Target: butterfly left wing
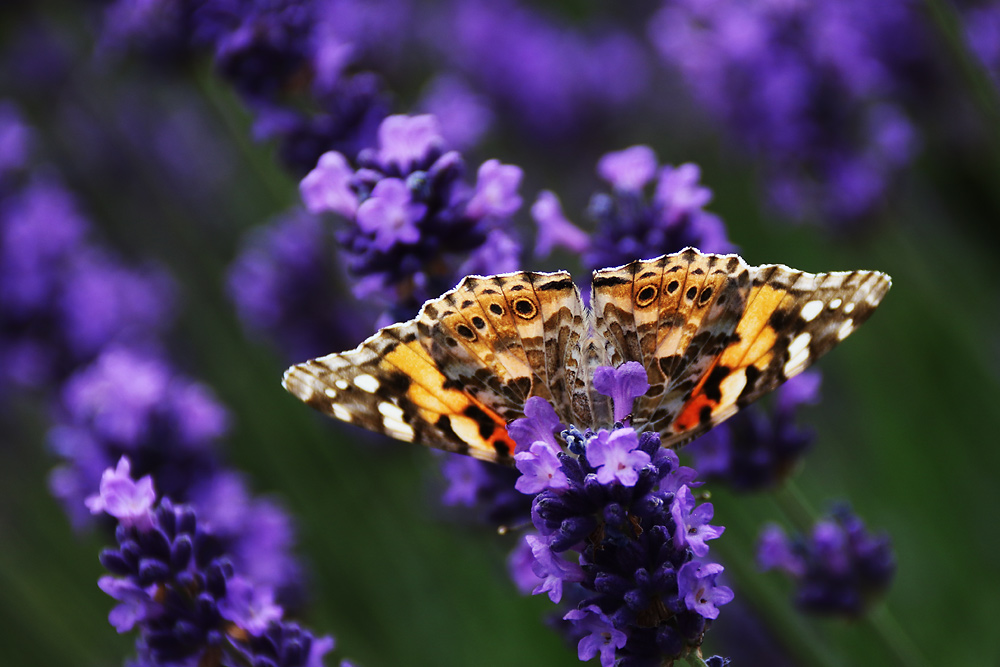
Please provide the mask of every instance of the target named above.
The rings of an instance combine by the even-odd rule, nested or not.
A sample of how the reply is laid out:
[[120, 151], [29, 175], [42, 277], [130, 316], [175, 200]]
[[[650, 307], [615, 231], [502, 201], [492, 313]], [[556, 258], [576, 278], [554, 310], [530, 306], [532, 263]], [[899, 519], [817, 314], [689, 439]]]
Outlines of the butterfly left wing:
[[514, 445], [506, 433], [506, 420], [499, 415], [489, 395], [477, 397], [451, 383], [419, 341], [416, 320], [385, 328], [351, 351], [317, 358], [289, 368], [283, 377], [283, 386], [291, 393], [312, 407], [338, 419], [407, 442], [415, 442], [493, 462], [510, 463]]
[[395, 438], [468, 455], [487, 461], [511, 464], [514, 446], [506, 432], [506, 423], [523, 415], [524, 401], [535, 394], [554, 402], [561, 413], [569, 410], [568, 383], [562, 367], [579, 351], [569, 329], [580, 326], [582, 307], [578, 291], [567, 273], [521, 273], [485, 277], [471, 276], [440, 297], [425, 303], [416, 319], [385, 328], [351, 351], [318, 358], [287, 369], [283, 384], [292, 393], [311, 406], [334, 417]]

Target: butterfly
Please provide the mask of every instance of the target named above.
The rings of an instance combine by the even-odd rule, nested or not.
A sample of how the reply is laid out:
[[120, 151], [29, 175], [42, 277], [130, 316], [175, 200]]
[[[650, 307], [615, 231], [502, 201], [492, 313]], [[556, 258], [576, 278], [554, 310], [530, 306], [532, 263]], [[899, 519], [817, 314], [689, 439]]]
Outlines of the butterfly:
[[400, 439], [499, 463], [513, 464], [514, 445], [505, 426], [522, 415], [526, 399], [537, 395], [552, 403], [563, 424], [597, 428], [612, 423], [611, 399], [595, 391], [592, 381], [594, 369], [636, 361], [646, 368], [650, 389], [635, 401], [630, 425], [638, 431], [658, 430], [664, 447], [679, 447], [798, 374], [848, 336], [872, 314], [892, 284], [889, 276], [876, 270], [811, 274], [780, 265], [749, 266], [739, 255], [706, 254], [689, 247], [681, 252], [593, 272], [589, 310], [568, 272], [524, 272], [465, 277], [455, 289], [425, 303], [415, 319], [385, 327], [351, 351], [327, 355], [288, 368], [283, 379], [283, 387], [310, 406], [343, 421]]

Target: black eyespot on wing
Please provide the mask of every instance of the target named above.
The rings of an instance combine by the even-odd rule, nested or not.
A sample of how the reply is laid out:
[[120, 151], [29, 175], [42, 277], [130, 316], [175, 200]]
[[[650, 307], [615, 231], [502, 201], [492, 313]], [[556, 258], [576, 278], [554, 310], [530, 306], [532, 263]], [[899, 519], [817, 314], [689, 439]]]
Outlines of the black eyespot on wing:
[[455, 331], [461, 336], [467, 340], [471, 341], [475, 341], [477, 338], [477, 334], [473, 330], [463, 323], [462, 323], [455, 326]]
[[533, 318], [537, 313], [537, 307], [530, 299], [524, 298], [519, 298], [514, 303], [514, 309], [518, 316], [524, 319], [529, 320]]
[[498, 316], [502, 316], [504, 314], [504, 310], [502, 306], [498, 303], [490, 304], [489, 309], [492, 313]]
[[649, 306], [651, 304], [656, 300], [658, 289], [652, 285], [648, 285], [639, 290], [639, 291], [636, 295], [635, 301], [638, 306], [643, 307]]

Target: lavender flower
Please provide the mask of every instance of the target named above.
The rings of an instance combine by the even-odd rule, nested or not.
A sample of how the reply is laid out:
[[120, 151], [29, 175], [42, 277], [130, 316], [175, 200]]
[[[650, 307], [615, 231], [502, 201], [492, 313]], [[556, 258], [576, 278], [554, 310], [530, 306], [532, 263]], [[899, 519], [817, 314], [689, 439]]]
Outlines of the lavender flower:
[[275, 603], [273, 590], [268, 585], [245, 578], [234, 566], [221, 541], [202, 524], [192, 506], [175, 505], [163, 497], [154, 509], [153, 481], [147, 476], [136, 482], [130, 478], [130, 462], [123, 456], [116, 468], [106, 471], [100, 494], [89, 501], [92, 512], [106, 511], [119, 520], [116, 536], [118, 547], [102, 551], [100, 561], [111, 574], [98, 581], [102, 590], [120, 603], [109, 614], [109, 621], [120, 632], [139, 631], [136, 645], [139, 661], [146, 664], [177, 665], [219, 660], [292, 667], [318, 667], [333, 644], [332, 637], [316, 637], [292, 622], [283, 621], [283, 609]]
[[530, 499], [514, 489], [519, 473], [513, 469], [480, 461], [467, 456], [448, 454], [444, 458], [441, 468], [447, 486], [442, 496], [442, 503], [447, 507], [461, 506], [475, 508], [483, 521], [494, 526], [520, 525], [528, 522], [530, 513]]
[[832, 515], [817, 522], [810, 536], [787, 537], [780, 527], [773, 525], [766, 527], [759, 538], [757, 556], [759, 566], [764, 570], [775, 569], [784, 571], [796, 581], [795, 604], [808, 612], [859, 616], [874, 600], [886, 591], [895, 572], [895, 560], [888, 536], [884, 534], [870, 535], [861, 519], [845, 506], [840, 506], [833, 511]]
[[723, 566], [698, 559], [709, 555], [707, 541], [722, 535], [722, 528], [708, 525], [713, 513], [711, 505], [697, 505], [689, 486], [693, 481], [693, 470], [680, 468], [676, 453], [661, 448], [657, 432], [639, 434], [621, 422], [631, 411], [633, 401], [648, 388], [642, 367], [630, 361], [618, 369], [600, 368], [595, 373], [595, 387], [613, 399], [616, 422], [612, 430], [582, 431], [572, 426], [555, 436], [560, 425], [552, 407], [540, 396], [529, 399], [524, 409], [527, 416], [510, 424], [509, 432], [516, 443], [515, 464], [522, 474], [516, 488], [533, 496], [531, 516], [537, 534], [529, 534], [511, 561], [512, 574], [522, 589], [533, 586], [532, 593], [548, 593], [554, 603], [567, 597], [580, 603], [563, 616], [577, 640], [581, 661], [600, 655], [602, 665], [642, 663], [676, 658], [700, 645], [709, 621], [718, 616], [720, 606], [732, 599], [732, 591], [716, 582]]
[[[698, 183], [700, 172], [697, 166], [690, 164], [659, 167], [654, 152], [646, 146], [635, 146], [625, 150], [605, 155], [598, 164], [598, 172], [613, 188], [613, 194], [597, 193], [589, 201], [588, 216], [596, 222], [596, 228], [583, 257], [585, 265], [591, 269], [620, 265], [636, 259], [646, 259], [693, 246], [708, 252], [729, 252], [735, 248], [727, 240], [722, 220], [702, 209], [711, 199], [711, 192]], [[656, 183], [653, 197], [648, 200], [643, 190], [655, 177]]]
[[926, 94], [922, 79], [912, 74], [929, 71], [928, 40], [917, 12], [907, 3], [868, 3], [863, 1], [800, 3], [695, 2], [688, 0], [668, 0], [649, 26], [650, 35], [665, 60], [678, 68], [702, 105], [766, 166], [771, 203], [792, 219], [827, 218], [836, 223], [855, 222], [874, 213], [898, 174], [912, 160], [917, 144], [914, 129], [896, 100], [912, 90]]
[[400, 319], [412, 314], [423, 301], [450, 288], [470, 268], [484, 259], [487, 253], [500, 254], [491, 263], [499, 271], [519, 249], [502, 226], [521, 205], [517, 190], [521, 175], [520, 169], [491, 160], [481, 166], [474, 187], [463, 182], [464, 164], [456, 152], [442, 153], [444, 142], [433, 116], [390, 116], [380, 126], [378, 148], [361, 152], [354, 170], [345, 156], [334, 153], [323, 156], [316, 168], [302, 180], [301, 189], [305, 204], [313, 213], [332, 212], [348, 217], [348, 226], [338, 233], [350, 270], [356, 280], [353, 290], [360, 299], [374, 296], [394, 308]]
[[797, 425], [797, 412], [801, 406], [816, 403], [819, 397], [820, 372], [808, 371], [789, 380], [775, 392], [770, 410], [757, 405], [744, 410], [686, 446], [684, 451], [693, 456], [694, 467], [706, 478], [724, 481], [737, 491], [746, 492], [774, 488], [781, 484], [812, 444], [813, 434]]

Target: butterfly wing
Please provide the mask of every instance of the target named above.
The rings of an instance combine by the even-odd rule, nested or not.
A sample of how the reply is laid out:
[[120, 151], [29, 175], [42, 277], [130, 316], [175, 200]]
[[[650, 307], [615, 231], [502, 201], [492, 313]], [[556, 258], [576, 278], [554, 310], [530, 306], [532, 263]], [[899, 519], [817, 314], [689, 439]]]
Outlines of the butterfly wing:
[[583, 312], [579, 294], [566, 272], [552, 274], [520, 273], [487, 277], [470, 276], [442, 297], [427, 302], [416, 319], [383, 329], [353, 350], [308, 361], [286, 370], [283, 384], [291, 393], [313, 407], [336, 418], [400, 439], [501, 463], [511, 463], [514, 445], [505, 431], [507, 422], [521, 416], [526, 398], [535, 394], [560, 403], [556, 397], [567, 395], [562, 359], [573, 354], [572, 338], [563, 329]]
[[831, 349], [871, 315], [891, 284], [888, 275], [867, 271], [809, 274], [778, 265], [750, 267], [737, 255], [710, 255], [689, 248], [682, 252], [594, 273], [593, 301], [595, 312], [595, 329], [608, 340], [608, 357], [615, 366], [629, 360], [643, 362], [652, 388], [635, 403], [633, 422], [637, 428], [652, 428], [662, 433], [664, 446], [677, 446], [699, 435], [808, 367], [814, 360]]

